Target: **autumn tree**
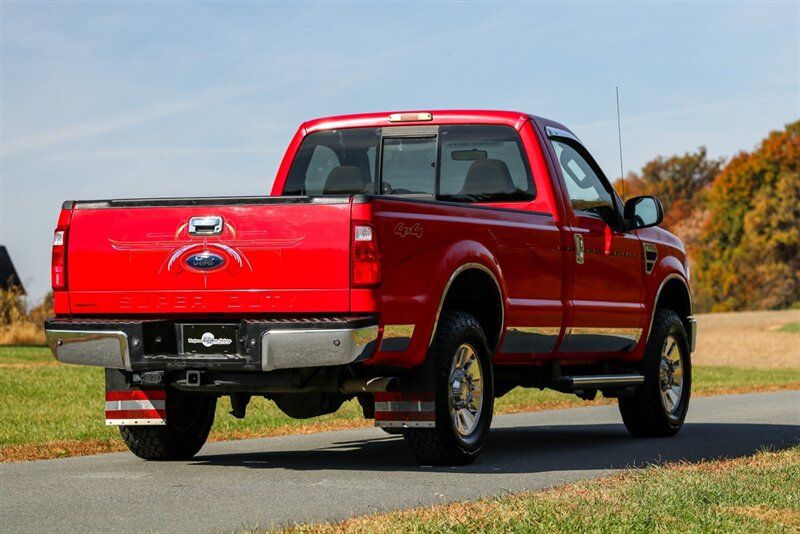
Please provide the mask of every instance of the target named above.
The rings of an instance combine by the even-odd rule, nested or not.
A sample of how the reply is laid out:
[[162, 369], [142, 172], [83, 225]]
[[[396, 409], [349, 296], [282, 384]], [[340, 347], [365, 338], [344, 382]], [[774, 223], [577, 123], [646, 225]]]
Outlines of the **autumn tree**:
[[[659, 157], [645, 164], [640, 173], [631, 173], [626, 177], [624, 186], [626, 198], [641, 195], [655, 195], [662, 201], [665, 211], [663, 227], [673, 231], [694, 213], [697, 207], [705, 204], [704, 193], [707, 187], [721, 170], [723, 159], [708, 159], [706, 147], [700, 146], [696, 152], [688, 152], [681, 156], [673, 156], [669, 158]], [[623, 185], [620, 180], [614, 184], [616, 189], [621, 195]]]
[[720, 311], [785, 307], [798, 301], [800, 266], [800, 157], [800, 121], [788, 125], [783, 131], [772, 132], [754, 152], [737, 154], [714, 180], [708, 191], [708, 220], [702, 230], [694, 273], [697, 291], [696, 302], [702, 307]]

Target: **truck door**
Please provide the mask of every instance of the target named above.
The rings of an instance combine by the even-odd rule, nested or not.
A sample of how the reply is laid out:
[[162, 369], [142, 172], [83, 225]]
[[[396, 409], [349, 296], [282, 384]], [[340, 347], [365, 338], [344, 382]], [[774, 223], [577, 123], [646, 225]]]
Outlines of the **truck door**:
[[572, 262], [571, 299], [572, 319], [560, 345], [559, 352], [570, 353], [622, 352], [632, 350], [641, 336], [641, 321], [644, 308], [642, 301], [642, 255], [640, 242], [636, 234], [622, 231], [621, 202], [591, 156], [575, 137], [567, 132], [548, 127], [547, 132], [561, 178], [564, 192], [569, 200], [567, 207], [569, 226], [572, 237], [571, 248], [575, 258]]

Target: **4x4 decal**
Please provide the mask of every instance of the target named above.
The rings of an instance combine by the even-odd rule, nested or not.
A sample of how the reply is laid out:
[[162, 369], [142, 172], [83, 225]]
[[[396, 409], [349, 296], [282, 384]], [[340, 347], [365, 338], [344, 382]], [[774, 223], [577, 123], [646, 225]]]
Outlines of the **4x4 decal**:
[[418, 238], [421, 238], [423, 234], [423, 226], [416, 222], [413, 226], [408, 226], [401, 222], [396, 225], [394, 233], [403, 238], [411, 236]]

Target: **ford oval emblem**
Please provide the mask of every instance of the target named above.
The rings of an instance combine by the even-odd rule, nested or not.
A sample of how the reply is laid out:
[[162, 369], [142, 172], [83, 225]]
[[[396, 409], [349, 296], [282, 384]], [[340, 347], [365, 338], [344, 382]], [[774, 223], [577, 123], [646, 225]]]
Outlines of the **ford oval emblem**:
[[203, 270], [213, 270], [222, 267], [225, 263], [225, 258], [222, 256], [209, 251], [205, 251], [198, 253], [189, 255], [185, 260], [186, 265], [192, 269]]

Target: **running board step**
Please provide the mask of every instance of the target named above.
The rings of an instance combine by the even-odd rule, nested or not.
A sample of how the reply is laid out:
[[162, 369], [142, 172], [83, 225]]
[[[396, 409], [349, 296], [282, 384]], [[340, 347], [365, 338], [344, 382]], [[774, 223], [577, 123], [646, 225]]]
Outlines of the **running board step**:
[[644, 382], [644, 376], [637, 374], [627, 374], [623, 375], [598, 375], [576, 376], [565, 376], [554, 379], [551, 385], [554, 389], [565, 392], [579, 391], [581, 390], [636, 387]]

